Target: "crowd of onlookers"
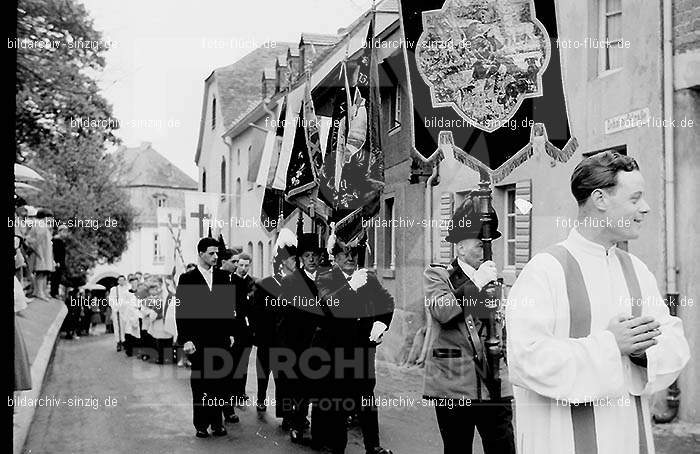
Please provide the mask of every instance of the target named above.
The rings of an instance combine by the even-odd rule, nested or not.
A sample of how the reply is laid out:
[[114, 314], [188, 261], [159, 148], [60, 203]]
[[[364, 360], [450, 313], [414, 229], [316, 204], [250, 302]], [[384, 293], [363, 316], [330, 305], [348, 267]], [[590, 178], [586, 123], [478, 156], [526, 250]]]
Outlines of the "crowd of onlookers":
[[32, 297], [48, 301], [49, 297], [58, 298], [66, 266], [66, 240], [70, 234], [70, 229], [64, 224], [60, 224], [54, 219], [52, 211], [46, 208], [37, 208], [26, 205], [17, 208], [15, 215], [15, 222], [14, 245], [15, 249], [14, 262], [15, 275], [19, 281], [27, 297]]
[[27, 205], [16, 208], [14, 219], [14, 297], [15, 326], [14, 333], [14, 390], [19, 391], [32, 389], [30, 363], [21, 328], [18, 318], [28, 306], [29, 298], [48, 301], [51, 297], [59, 299], [61, 286], [66, 265], [66, 240], [70, 234], [69, 228], [55, 221], [51, 210], [44, 208], [37, 208]]

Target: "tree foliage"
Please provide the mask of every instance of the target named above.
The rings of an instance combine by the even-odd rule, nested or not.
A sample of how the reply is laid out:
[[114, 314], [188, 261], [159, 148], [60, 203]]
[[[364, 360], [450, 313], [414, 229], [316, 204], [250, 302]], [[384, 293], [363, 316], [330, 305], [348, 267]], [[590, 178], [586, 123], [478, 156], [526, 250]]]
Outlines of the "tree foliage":
[[[25, 162], [40, 172], [47, 180], [40, 183], [41, 192], [27, 197], [28, 203], [52, 209], [57, 220], [68, 225], [72, 234], [67, 245], [67, 277], [72, 283], [84, 281], [86, 272], [98, 262], [112, 262], [120, 257], [127, 245], [127, 235], [133, 224], [134, 212], [125, 193], [115, 185], [114, 164], [105, 149], [117, 143], [111, 105], [101, 96], [96, 79], [105, 64], [104, 53], [109, 47], [95, 27], [85, 8], [74, 0], [20, 0], [18, 7], [17, 45], [16, 132], [19, 162]], [[106, 219], [117, 221], [115, 226], [105, 226]], [[94, 222], [100, 223], [96, 229]]]

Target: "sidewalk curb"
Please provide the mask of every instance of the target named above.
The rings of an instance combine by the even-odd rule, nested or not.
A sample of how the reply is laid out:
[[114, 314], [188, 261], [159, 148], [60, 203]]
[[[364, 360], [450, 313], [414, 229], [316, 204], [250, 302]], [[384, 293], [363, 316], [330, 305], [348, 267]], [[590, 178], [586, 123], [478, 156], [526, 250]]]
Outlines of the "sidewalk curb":
[[[31, 367], [32, 389], [17, 393], [18, 397], [26, 396], [29, 400], [38, 398], [42, 388], [45, 376], [59, 333], [60, 328], [67, 313], [67, 309], [64, 305], [59, 311], [56, 317], [44, 336], [43, 340], [35, 359]], [[23, 450], [24, 446], [34, 415], [36, 406], [17, 406], [15, 410], [13, 421], [13, 454], [20, 454]]]

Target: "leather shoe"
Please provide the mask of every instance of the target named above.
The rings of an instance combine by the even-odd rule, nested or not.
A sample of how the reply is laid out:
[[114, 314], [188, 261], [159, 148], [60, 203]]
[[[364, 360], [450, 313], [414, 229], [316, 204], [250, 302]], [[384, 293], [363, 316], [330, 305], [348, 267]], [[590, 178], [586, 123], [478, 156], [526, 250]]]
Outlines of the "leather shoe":
[[225, 418], [225, 422], [228, 423], [238, 423], [240, 420], [238, 416], [239, 415], [233, 414], [229, 415], [228, 414]]
[[227, 435], [227, 433], [226, 429], [222, 426], [215, 428], [212, 431], [212, 435], [219, 437]]
[[366, 454], [393, 454], [392, 451], [383, 448], [379, 446], [378, 446], [366, 451]]
[[199, 428], [196, 432], [196, 437], [201, 438], [208, 438], [209, 436], [209, 434], [207, 430], [199, 430]]
[[290, 430], [290, 439], [292, 443], [299, 444], [303, 444], [304, 442], [303, 431], [295, 429], [291, 429], [293, 430]]

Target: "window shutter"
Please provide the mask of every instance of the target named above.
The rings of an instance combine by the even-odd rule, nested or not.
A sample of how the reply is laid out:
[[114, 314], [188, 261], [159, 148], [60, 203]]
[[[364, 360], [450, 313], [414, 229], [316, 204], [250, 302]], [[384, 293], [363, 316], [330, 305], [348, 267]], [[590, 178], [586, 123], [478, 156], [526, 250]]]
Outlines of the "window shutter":
[[454, 198], [453, 194], [449, 192], [446, 192], [441, 194], [440, 205], [440, 235], [439, 262], [446, 264], [452, 260], [453, 256], [453, 245], [445, 240], [448, 234], [448, 225], [452, 218], [454, 209]]
[[[531, 257], [531, 209], [527, 214], [523, 214], [516, 209], [515, 225], [516, 227], [515, 238], [516, 242], [515, 249], [516, 276], [520, 272]], [[530, 179], [520, 181], [516, 183], [516, 199], [522, 199], [532, 203], [532, 183]]]

